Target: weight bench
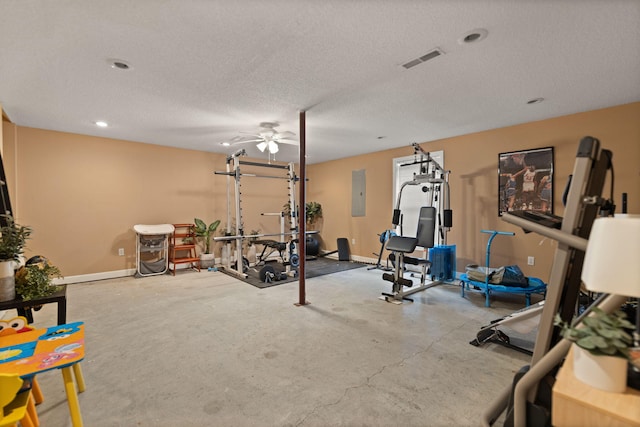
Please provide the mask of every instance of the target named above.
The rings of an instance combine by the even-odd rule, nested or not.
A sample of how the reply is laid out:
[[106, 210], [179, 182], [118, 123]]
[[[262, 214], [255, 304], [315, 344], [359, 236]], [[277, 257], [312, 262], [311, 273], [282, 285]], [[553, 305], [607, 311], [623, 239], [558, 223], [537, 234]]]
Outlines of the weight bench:
[[[265, 260], [274, 250], [278, 252], [281, 259], [284, 263], [285, 258], [284, 257], [284, 253], [287, 248], [287, 242], [281, 242], [273, 240], [267, 240], [257, 240], [253, 243], [263, 245], [263, 249], [259, 257], [260, 262], [264, 262]], [[271, 249], [271, 252], [265, 256], [266, 249]]]
[[[392, 252], [389, 258], [391, 259], [394, 267], [393, 273], [382, 273], [383, 280], [393, 283], [392, 293], [383, 293], [380, 299], [398, 304], [405, 300], [414, 301], [406, 296], [426, 289], [441, 283], [440, 281], [425, 284], [426, 277], [429, 271], [431, 264], [429, 260], [425, 258], [414, 257], [406, 255], [413, 253], [417, 247], [421, 247], [425, 249], [434, 247], [435, 227], [435, 215], [436, 211], [435, 207], [421, 207], [417, 230], [416, 237], [399, 236], [395, 235], [391, 236], [387, 242], [386, 249]], [[414, 287], [413, 281], [409, 278], [404, 277], [407, 264], [421, 266], [421, 271], [420, 282], [419, 286]], [[412, 289], [404, 291], [405, 286]]]

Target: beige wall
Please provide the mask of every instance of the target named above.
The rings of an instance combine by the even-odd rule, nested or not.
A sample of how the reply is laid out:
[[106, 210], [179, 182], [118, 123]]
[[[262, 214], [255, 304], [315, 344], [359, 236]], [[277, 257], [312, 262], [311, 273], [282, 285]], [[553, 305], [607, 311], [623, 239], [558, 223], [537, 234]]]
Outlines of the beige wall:
[[[0, 155], [2, 155], [4, 151], [3, 134], [3, 126], [0, 126]], [[4, 122], [5, 120], [5, 114], [1, 103], [0, 105], [0, 116], [2, 117], [1, 121]]]
[[[132, 229], [133, 224], [191, 223], [196, 216], [209, 223], [218, 218], [226, 225], [226, 177], [213, 174], [226, 169], [224, 155], [22, 127], [5, 122], [4, 129], [6, 152], [5, 165], [15, 162], [17, 174], [12, 170], [8, 176], [15, 184], [16, 190], [11, 192], [14, 213], [19, 223], [33, 227], [34, 233], [27, 249], [27, 256], [38, 254], [46, 256], [59, 267], [65, 276], [71, 276], [135, 268], [135, 234]], [[256, 182], [257, 178], [243, 178], [242, 185], [246, 229], [280, 230], [274, 220], [259, 217], [259, 211], [280, 210], [287, 199], [286, 180], [267, 180]], [[124, 248], [126, 257], [118, 257], [118, 248]]]
[[[487, 235], [479, 233], [482, 228], [516, 232], [516, 237], [497, 237], [492, 246], [492, 266], [518, 264], [525, 273], [547, 280], [556, 244], [533, 233], [525, 234], [519, 229], [500, 220], [497, 214], [497, 174], [498, 154], [502, 152], [552, 146], [555, 152], [555, 214], [563, 215], [561, 195], [568, 176], [572, 172], [579, 141], [583, 136], [590, 135], [600, 139], [602, 147], [612, 151], [615, 170], [615, 200], [620, 209], [622, 191], [629, 193], [629, 213], [640, 213], [640, 102], [616, 107], [498, 129], [422, 144], [426, 151], [444, 150], [445, 168], [451, 170], [451, 204], [453, 211], [453, 227], [448, 239], [448, 244], [456, 244], [459, 271], [469, 262], [484, 264]], [[381, 249], [377, 234], [390, 227], [393, 204], [391, 158], [411, 155], [413, 151], [408, 141], [407, 147], [308, 166], [310, 183], [308, 199], [322, 203], [324, 214], [321, 236], [327, 249], [335, 249], [336, 239], [341, 236], [357, 242], [350, 245], [352, 254], [368, 257]], [[351, 217], [351, 171], [366, 169], [366, 217]], [[527, 266], [527, 256], [535, 256], [536, 266]], [[608, 183], [604, 195], [609, 196]]]
[[[192, 222], [195, 216], [209, 222], [220, 218], [226, 224], [226, 177], [213, 174], [226, 168], [224, 155], [22, 127], [3, 122], [4, 162], [15, 214], [19, 223], [32, 226], [35, 234], [27, 249], [27, 256], [38, 254], [49, 257], [67, 277], [135, 268], [135, 235], [132, 229], [133, 224]], [[483, 263], [487, 236], [480, 233], [483, 228], [517, 232], [515, 237], [496, 238], [492, 250], [492, 265], [518, 264], [527, 273], [547, 280], [555, 244], [534, 234], [525, 235], [522, 231], [499, 220], [497, 213], [497, 159], [500, 152], [551, 146], [555, 149], [555, 194], [556, 214], [563, 215], [560, 196], [568, 175], [572, 170], [579, 139], [588, 134], [600, 138], [603, 147], [613, 151], [616, 176], [616, 202], [620, 204], [620, 193], [629, 192], [629, 211], [640, 214], [640, 103], [627, 105], [483, 132], [422, 144], [429, 151], [444, 150], [446, 168], [451, 170], [451, 203], [454, 213], [454, 225], [448, 243], [457, 245], [458, 271], [470, 262]], [[392, 206], [391, 158], [413, 154], [409, 141], [406, 147], [309, 166], [307, 199], [323, 203], [324, 218], [318, 225], [325, 250], [335, 250], [337, 237], [356, 239], [350, 251], [359, 257], [373, 258], [380, 246], [377, 234], [390, 227]], [[261, 212], [278, 212], [287, 201], [287, 180], [244, 177], [242, 181], [242, 201], [245, 231], [278, 232], [277, 218], [260, 216]], [[351, 218], [351, 170], [366, 170], [367, 205], [365, 217]], [[284, 177], [285, 172], [273, 169], [244, 167], [242, 172]], [[536, 267], [527, 267], [525, 258], [530, 255], [536, 257]], [[118, 248], [125, 248], [126, 257], [117, 256]]]

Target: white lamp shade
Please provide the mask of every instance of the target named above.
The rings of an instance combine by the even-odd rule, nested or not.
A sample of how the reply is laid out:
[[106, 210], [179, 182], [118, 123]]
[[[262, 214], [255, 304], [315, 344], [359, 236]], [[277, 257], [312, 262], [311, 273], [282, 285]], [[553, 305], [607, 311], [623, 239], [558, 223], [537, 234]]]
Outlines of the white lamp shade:
[[257, 148], [262, 152], [264, 152], [267, 147], [267, 142], [264, 141], [257, 144]]
[[640, 297], [640, 215], [625, 215], [621, 216], [598, 218], [594, 221], [589, 238], [581, 276], [586, 288], [590, 291], [634, 297]]
[[272, 154], [274, 154], [278, 152], [279, 148], [277, 144], [273, 141], [269, 141], [268, 145], [269, 151]]

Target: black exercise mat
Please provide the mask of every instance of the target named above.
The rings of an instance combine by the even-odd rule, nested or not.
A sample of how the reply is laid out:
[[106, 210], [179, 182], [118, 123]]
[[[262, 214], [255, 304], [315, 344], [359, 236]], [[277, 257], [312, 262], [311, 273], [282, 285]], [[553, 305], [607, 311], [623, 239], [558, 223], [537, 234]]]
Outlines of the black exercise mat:
[[[340, 261], [328, 258], [315, 258], [307, 261], [305, 265], [306, 269], [306, 277], [310, 278], [324, 275], [358, 268], [364, 267], [368, 264], [349, 262], [351, 261]], [[259, 288], [265, 288], [295, 281], [299, 281], [297, 277], [289, 277], [285, 280], [273, 281], [270, 283], [264, 283], [259, 278], [259, 272], [263, 265], [249, 269], [248, 273], [249, 277], [245, 279], [239, 279]], [[273, 267], [276, 272], [284, 271], [284, 267], [277, 263], [266, 263]], [[221, 269], [220, 271], [224, 272], [229, 275], [238, 278], [238, 277]]]

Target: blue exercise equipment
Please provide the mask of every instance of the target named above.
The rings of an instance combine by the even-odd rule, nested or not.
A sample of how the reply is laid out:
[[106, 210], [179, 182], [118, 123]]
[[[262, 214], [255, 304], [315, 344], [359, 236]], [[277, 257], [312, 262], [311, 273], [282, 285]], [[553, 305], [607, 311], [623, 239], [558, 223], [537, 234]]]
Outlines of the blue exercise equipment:
[[539, 294], [546, 295], [546, 285], [541, 279], [532, 277], [527, 277], [527, 286], [510, 286], [490, 283], [491, 277], [491, 273], [496, 270], [490, 268], [490, 253], [493, 240], [499, 235], [507, 235], [512, 236], [516, 234], [512, 232], [505, 232], [493, 230], [481, 230], [482, 233], [490, 234], [487, 245], [485, 266], [484, 281], [473, 280], [465, 273], [460, 275], [461, 289], [461, 296], [465, 297], [465, 290], [469, 290], [471, 285], [485, 292], [485, 307], [490, 307], [490, 296], [492, 292], [501, 292], [519, 294], [524, 294], [527, 308], [531, 303], [531, 294]]

